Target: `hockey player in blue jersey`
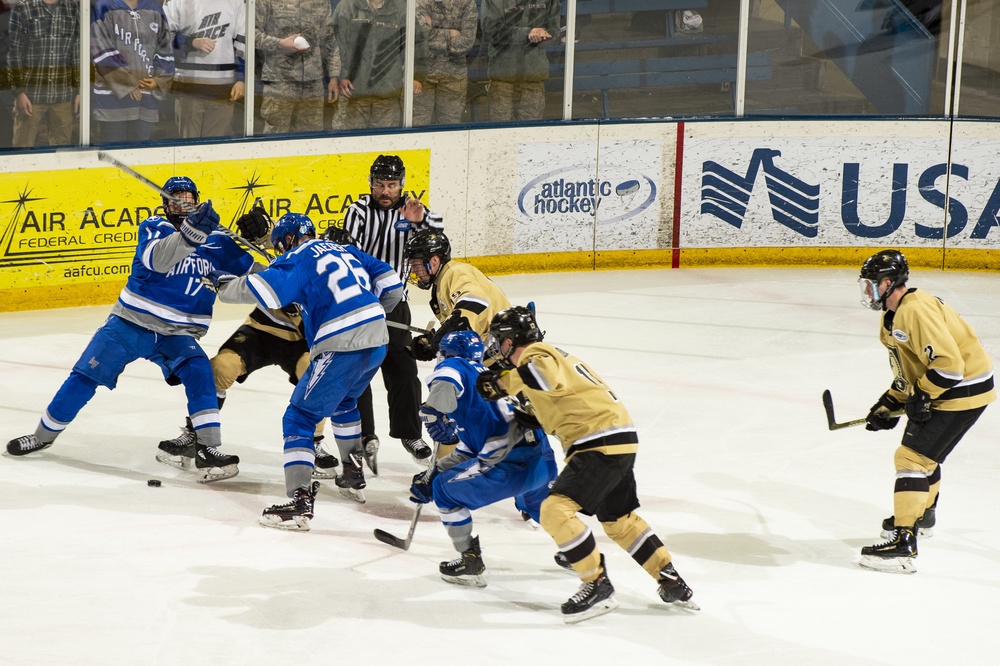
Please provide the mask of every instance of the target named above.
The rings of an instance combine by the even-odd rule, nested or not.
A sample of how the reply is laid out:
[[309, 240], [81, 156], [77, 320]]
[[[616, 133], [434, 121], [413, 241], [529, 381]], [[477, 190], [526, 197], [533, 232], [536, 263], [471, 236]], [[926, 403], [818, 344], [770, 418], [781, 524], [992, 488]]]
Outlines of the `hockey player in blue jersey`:
[[265, 526], [293, 530], [309, 530], [318, 482], [311, 482], [314, 466], [313, 434], [317, 423], [329, 415], [343, 464], [342, 474], [336, 477], [335, 484], [356, 500], [363, 502], [366, 484], [362, 469], [361, 423], [356, 401], [377, 371], [385, 355], [388, 338], [385, 313], [392, 310], [403, 297], [402, 284], [394, 268], [356, 248], [316, 238], [316, 229], [307, 215], [288, 212], [279, 219], [272, 232], [272, 245], [280, 255], [267, 270], [245, 277], [213, 275], [213, 284], [224, 302], [253, 304], [274, 309], [296, 303], [301, 309], [305, 336], [312, 360], [294, 390], [282, 421], [286, 491], [292, 501], [265, 509], [259, 523]]
[[421, 409], [421, 417], [429, 434], [439, 444], [456, 444], [454, 451], [438, 460], [430, 475], [416, 474], [411, 487], [411, 501], [419, 503], [435, 502], [443, 523], [459, 555], [456, 559], [439, 564], [439, 572], [446, 582], [485, 588], [485, 569], [478, 536], [473, 536], [471, 511], [513, 496], [517, 508], [537, 522], [542, 501], [548, 496], [549, 486], [558, 475], [552, 447], [541, 428], [526, 427], [516, 419], [512, 404], [507, 399], [489, 403], [475, 390], [476, 378], [486, 369], [482, 364], [484, 344], [473, 330], [447, 333], [439, 342], [440, 360], [427, 379], [428, 395]]
[[95, 394], [99, 385], [113, 390], [125, 366], [142, 357], [158, 365], [168, 383], [184, 385], [189, 416], [199, 437], [192, 466], [203, 483], [237, 475], [239, 458], [218, 452], [221, 437], [218, 406], [212, 370], [208, 358], [197, 341], [208, 331], [216, 295], [201, 282], [203, 277], [220, 270], [239, 275], [248, 274], [254, 265], [252, 258], [229, 237], [216, 231], [219, 219], [209, 200], [199, 206], [199, 192], [194, 182], [188, 177], [172, 177], [163, 185], [165, 217], [154, 215], [140, 223], [131, 274], [105, 324], [96, 332], [71, 373], [51, 401], [34, 433], [9, 441], [7, 452], [18, 456], [48, 448]]

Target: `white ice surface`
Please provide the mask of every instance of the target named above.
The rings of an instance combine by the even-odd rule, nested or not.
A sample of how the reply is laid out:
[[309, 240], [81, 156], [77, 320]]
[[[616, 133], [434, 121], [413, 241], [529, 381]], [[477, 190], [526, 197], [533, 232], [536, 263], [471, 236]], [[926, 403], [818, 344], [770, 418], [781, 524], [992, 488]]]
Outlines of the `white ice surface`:
[[[241, 455], [240, 476], [207, 487], [154, 460], [157, 441], [175, 436], [184, 417], [183, 391], [166, 386], [154, 365], [141, 360], [126, 369], [114, 393], [102, 389], [51, 449], [25, 458], [0, 458], [0, 665], [331, 664], [710, 664], [724, 666], [996, 664], [996, 609], [1000, 599], [1000, 527], [996, 518], [1000, 457], [996, 433], [1000, 409], [993, 405], [946, 462], [936, 535], [921, 541], [916, 576], [874, 573], [857, 566], [859, 548], [878, 541], [880, 521], [892, 513], [893, 455], [902, 430], [871, 434], [860, 427], [828, 432], [819, 395], [831, 389], [841, 421], [863, 416], [891, 380], [886, 356], [876, 337], [878, 314], [860, 308], [853, 269], [690, 269], [513, 276], [496, 279], [516, 304], [534, 300], [548, 340], [585, 359], [618, 392], [638, 425], [641, 445], [636, 470], [642, 515], [663, 539], [702, 608], [699, 614], [669, 609], [657, 598], [653, 581], [593, 525], [621, 605], [616, 612], [574, 626], [563, 625], [558, 608], [579, 583], [554, 565], [552, 540], [523, 523], [510, 501], [474, 513], [490, 577], [487, 589], [458, 588], [439, 579], [436, 565], [455, 555], [433, 508], [424, 511], [410, 552], [397, 551], [374, 540], [374, 527], [404, 535], [413, 510], [405, 491], [417, 467], [386, 432], [385, 393], [377, 379], [375, 401], [382, 444], [380, 477], [370, 480], [366, 506], [343, 500], [327, 481], [319, 495], [311, 533], [289, 533], [256, 526], [261, 509], [283, 499], [280, 421], [291, 387], [279, 369], [264, 369], [230, 392], [223, 414], [223, 449]], [[33, 431], [40, 415], [110, 307], [0, 314], [0, 417], [5, 441]], [[915, 271], [910, 282], [947, 300], [974, 324], [991, 353], [1000, 350], [996, 275]], [[242, 320], [247, 308], [221, 305], [204, 345], [211, 355]], [[424, 292], [412, 290], [415, 325], [431, 319]]]

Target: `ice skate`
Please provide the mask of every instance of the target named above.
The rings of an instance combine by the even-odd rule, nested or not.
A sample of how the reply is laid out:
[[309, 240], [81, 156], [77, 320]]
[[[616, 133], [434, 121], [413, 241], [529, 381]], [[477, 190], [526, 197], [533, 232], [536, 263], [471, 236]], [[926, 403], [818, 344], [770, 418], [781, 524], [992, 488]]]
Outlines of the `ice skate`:
[[690, 600], [693, 595], [693, 591], [678, 574], [673, 564], [669, 563], [660, 571], [658, 593], [661, 599], [668, 604], [691, 610], [700, 610], [699, 606]]
[[541, 527], [539, 523], [533, 519], [529, 513], [525, 511], [520, 511], [521, 518], [526, 524], [534, 530], [536, 530]]
[[[936, 509], [937, 499], [933, 505], [926, 509], [921, 518], [918, 518], [916, 522], [919, 537], [926, 538], [933, 536], [933, 530], [936, 524]], [[894, 536], [895, 527], [894, 516], [891, 516], [883, 521], [882, 526], [881, 538], [889, 539]]]
[[314, 439], [315, 457], [314, 470], [312, 476], [313, 479], [334, 479], [336, 476], [336, 467], [340, 464], [337, 457], [327, 452], [322, 446], [321, 442], [324, 437], [321, 436]]
[[561, 609], [565, 623], [572, 624], [613, 611], [618, 607], [618, 603], [614, 596], [614, 589], [607, 575], [605, 567], [603, 554], [601, 558], [602, 573], [593, 581], [582, 583], [577, 593], [561, 605]]
[[299, 488], [295, 490], [292, 499], [288, 503], [274, 505], [264, 510], [261, 517], [258, 521], [262, 526], [293, 531], [308, 531], [310, 527], [310, 521], [314, 516], [314, 500], [319, 487], [319, 482], [312, 482], [311, 488]]
[[421, 438], [415, 439], [402, 439], [401, 441], [403, 446], [417, 464], [423, 467], [427, 466], [428, 458], [432, 455], [432, 450]]
[[891, 538], [886, 542], [862, 548], [860, 566], [881, 572], [911, 574], [916, 572], [914, 561], [917, 555], [917, 538], [913, 527], [896, 527]]
[[239, 471], [237, 466], [240, 461], [239, 456], [226, 454], [213, 447], [196, 444], [195, 464], [198, 483], [209, 483], [230, 478], [236, 476]]
[[378, 470], [377, 455], [380, 443], [377, 436], [371, 435], [364, 440], [362, 447], [364, 461], [368, 467], [373, 477], [378, 477]]
[[180, 435], [173, 439], [161, 441], [158, 445], [159, 451], [155, 457], [158, 462], [183, 470], [190, 470], [195, 464], [197, 437], [191, 421], [188, 417]]
[[52, 442], [44, 443], [37, 439], [36, 435], [32, 434], [23, 436], [10, 440], [7, 444], [7, 453], [14, 456], [21, 456], [45, 449], [51, 446]]
[[341, 474], [336, 477], [335, 483], [344, 497], [362, 503], [366, 503], [366, 497], [364, 491], [366, 484], [362, 467], [362, 455], [358, 452], [353, 452], [343, 462]]
[[483, 575], [485, 571], [485, 565], [482, 558], [478, 537], [474, 537], [471, 541], [469, 548], [461, 553], [459, 557], [450, 561], [440, 563], [439, 569], [442, 579], [447, 582], [463, 586], [486, 587], [487, 583]]

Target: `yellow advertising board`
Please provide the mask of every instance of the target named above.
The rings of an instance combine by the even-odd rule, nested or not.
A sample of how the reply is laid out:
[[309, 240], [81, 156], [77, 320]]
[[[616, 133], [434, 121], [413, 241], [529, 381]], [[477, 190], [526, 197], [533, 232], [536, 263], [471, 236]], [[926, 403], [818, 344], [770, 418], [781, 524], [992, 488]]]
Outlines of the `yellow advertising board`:
[[[160, 194], [114, 166], [82, 169], [0, 173], [0, 311], [7, 311], [96, 304], [112, 302], [130, 274], [139, 226], [149, 216], [163, 213]], [[150, 164], [132, 168], [155, 183], [162, 183], [172, 176], [183, 175], [194, 179], [203, 200], [210, 199], [226, 225], [235, 229], [235, 220], [255, 204], [262, 205], [275, 220], [287, 212], [306, 213], [321, 233], [330, 226], [342, 226], [346, 209], [361, 196], [369, 192], [368, 171], [378, 152], [368, 152], [247, 160], [204, 161], [187, 164]], [[429, 203], [430, 150], [395, 151], [407, 166], [405, 193]]]

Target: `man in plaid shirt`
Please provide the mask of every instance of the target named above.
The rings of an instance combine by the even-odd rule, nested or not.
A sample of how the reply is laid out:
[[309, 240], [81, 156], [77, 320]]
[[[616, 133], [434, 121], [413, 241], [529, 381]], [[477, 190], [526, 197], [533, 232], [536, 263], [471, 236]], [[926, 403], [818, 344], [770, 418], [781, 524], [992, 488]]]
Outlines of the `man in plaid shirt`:
[[35, 145], [39, 128], [44, 121], [47, 125], [48, 145], [66, 145], [71, 143], [75, 117], [79, 111], [79, 4], [74, 0], [25, 0], [13, 9], [10, 20], [10, 50], [8, 56], [10, 81], [15, 99], [14, 114], [13, 146], [21, 148]]

